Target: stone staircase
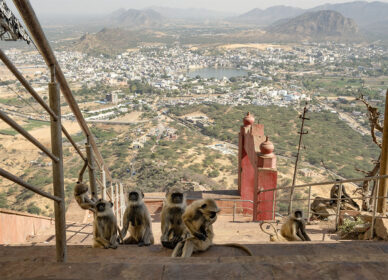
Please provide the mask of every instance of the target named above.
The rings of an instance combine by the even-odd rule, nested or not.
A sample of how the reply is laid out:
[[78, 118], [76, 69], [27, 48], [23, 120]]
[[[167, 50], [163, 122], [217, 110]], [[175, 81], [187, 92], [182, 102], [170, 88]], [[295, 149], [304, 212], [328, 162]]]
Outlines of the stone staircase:
[[336, 242], [322, 243], [318, 242], [306, 243], [299, 242], [291, 243], [264, 243], [246, 245], [255, 253], [253, 257], [247, 256], [239, 249], [221, 246], [213, 247], [205, 253], [195, 254], [192, 258], [182, 259], [170, 258], [171, 251], [158, 245], [147, 247], [138, 247], [134, 245], [122, 246], [115, 250], [94, 249], [89, 246], [68, 246], [68, 263], [55, 263], [55, 246], [0, 246], [0, 271], [1, 279], [131, 279], [300, 279], [387, 279], [388, 271], [388, 242], [362, 242]]

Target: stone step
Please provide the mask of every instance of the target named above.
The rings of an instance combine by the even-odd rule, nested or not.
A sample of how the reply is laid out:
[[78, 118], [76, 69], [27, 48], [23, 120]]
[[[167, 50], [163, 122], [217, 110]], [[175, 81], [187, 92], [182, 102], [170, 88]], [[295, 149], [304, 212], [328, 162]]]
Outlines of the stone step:
[[[358, 259], [362, 258], [382, 255], [388, 258], [388, 242], [370, 242], [372, 241], [354, 242], [349, 241], [347, 242], [337, 242], [325, 243], [311, 242], [275, 243], [249, 244], [245, 244], [253, 253], [257, 257], [269, 258], [278, 257], [291, 257], [300, 256], [311, 261], [315, 259], [324, 259], [328, 260], [340, 258], [343, 260], [350, 257]], [[121, 245], [116, 250], [112, 249], [97, 249], [82, 245], [73, 245], [68, 247], [68, 259], [73, 262], [80, 261], [88, 262], [89, 259], [102, 258], [106, 258], [110, 261], [119, 258], [128, 259], [132, 258], [136, 259], [170, 257], [172, 251], [159, 245], [154, 245], [147, 247], [139, 247], [135, 245]], [[0, 246], [0, 261], [13, 260], [17, 258], [27, 260], [42, 258], [42, 260], [55, 260], [55, 246]], [[211, 248], [206, 252], [194, 254], [194, 258], [200, 258], [241, 257], [246, 256], [246, 253], [240, 249], [217, 245]]]
[[145, 279], [149, 280], [158, 279], [196, 279], [223, 279], [315, 279], [384, 279], [388, 273], [388, 262], [368, 262], [346, 261], [340, 262], [336, 261], [328, 262], [281, 262], [274, 260], [270, 262], [248, 262], [242, 261], [230, 263], [225, 263], [216, 261], [209, 264], [179, 263], [157, 264], [134, 264], [129, 262], [121, 263], [114, 263], [106, 262], [102, 263], [96, 262], [89, 263], [69, 262], [65, 264], [57, 263], [43, 263], [14, 261], [4, 262], [0, 262], [1, 279], [5, 280], [12, 279], [81, 279], [85, 280], [90, 279], [96, 280], [101, 279]]
[[388, 273], [388, 242], [355, 242], [309, 243], [297, 242], [293, 243], [274, 243], [252, 244], [247, 245], [255, 255], [251, 258], [238, 249], [221, 246], [213, 247], [206, 252], [194, 255], [191, 259], [170, 258], [171, 251], [156, 245], [148, 247], [122, 246], [115, 250], [95, 249], [88, 246], [68, 246], [68, 263], [55, 263], [55, 246], [0, 246], [0, 279], [148, 279], [302, 279], [384, 279]]

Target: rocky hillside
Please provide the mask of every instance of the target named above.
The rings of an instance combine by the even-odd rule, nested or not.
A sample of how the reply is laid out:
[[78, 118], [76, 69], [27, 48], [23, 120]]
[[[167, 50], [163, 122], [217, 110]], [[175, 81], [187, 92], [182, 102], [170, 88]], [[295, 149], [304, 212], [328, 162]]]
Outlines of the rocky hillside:
[[278, 34], [282, 34], [294, 39], [299, 38], [320, 40], [333, 39], [354, 39], [358, 34], [358, 27], [354, 20], [345, 17], [339, 13], [334, 11], [324, 10], [325, 11], [312, 12], [308, 12], [294, 18], [290, 19], [281, 20], [273, 24], [267, 28], [267, 34], [275, 35]]

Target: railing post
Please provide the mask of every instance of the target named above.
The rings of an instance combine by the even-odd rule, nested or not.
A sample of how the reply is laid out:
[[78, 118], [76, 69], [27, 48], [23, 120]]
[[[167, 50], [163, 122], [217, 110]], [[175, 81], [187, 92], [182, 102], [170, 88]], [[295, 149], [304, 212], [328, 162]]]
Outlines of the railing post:
[[236, 208], [236, 201], [234, 201], [233, 204], [233, 222], [235, 222]]
[[89, 135], [87, 138], [87, 142], [85, 145], [87, 155], [88, 163], [89, 182], [90, 186], [91, 193], [93, 198], [96, 200], [98, 199], [97, 188], [95, 177], [94, 168], [94, 158], [92, 149], [89, 143]]
[[[388, 175], [388, 89], [386, 95], [385, 109], [384, 118], [384, 125], [382, 141], [382, 145], [380, 161], [380, 176]], [[387, 198], [386, 198], [388, 191], [388, 181], [385, 177], [384, 179], [380, 179], [379, 188], [378, 202], [377, 207], [377, 211], [385, 216], [387, 207]]]
[[101, 173], [102, 189], [102, 199], [105, 200], [106, 200], [106, 195], [107, 197], [106, 190], [106, 178], [104, 166], [102, 165], [101, 169]]
[[124, 226], [123, 225], [123, 221], [124, 211], [126, 210], [125, 207], [125, 203], [123, 187], [122, 183], [120, 183], [120, 227]]
[[308, 191], [308, 204], [307, 217], [307, 221], [310, 222], [311, 210], [311, 186], [310, 184]]
[[278, 190], [273, 190], [273, 199], [272, 204], [273, 202], [272, 212], [273, 220], [275, 220], [275, 214], [276, 198], [276, 191]]
[[111, 195], [111, 199], [114, 204], [114, 195], [113, 184], [111, 181], [110, 185]]
[[52, 116], [50, 116], [51, 124], [51, 137], [52, 153], [60, 160], [56, 161], [52, 160], [53, 172], [53, 181], [54, 195], [62, 199], [60, 202], [54, 201], [55, 223], [56, 249], [56, 257], [58, 262], [66, 262], [67, 257], [66, 238], [65, 202], [64, 183], [63, 158], [62, 143], [61, 118], [60, 101], [60, 95], [58, 86], [55, 80], [55, 70], [54, 66], [51, 66], [51, 83], [49, 83], [49, 103], [52, 110], [57, 117], [56, 121]]
[[115, 186], [115, 190], [116, 194], [115, 198], [116, 210], [116, 215], [117, 219], [120, 219], [119, 212], [120, 205], [119, 200], [119, 194], [118, 187], [118, 183], [116, 183]]
[[336, 222], [336, 231], [338, 231], [339, 217], [340, 213], [340, 209], [342, 198], [341, 200], [342, 194], [342, 187], [343, 187], [342, 183], [338, 185], [340, 186], [339, 187], [337, 201], [337, 205]]
[[374, 194], [373, 207], [373, 212], [371, 224], [371, 227], [369, 239], [373, 239], [374, 233], [374, 227], [376, 214], [377, 208], [377, 197], [379, 190], [379, 185], [380, 187], [379, 180], [375, 180], [375, 190], [373, 196]]

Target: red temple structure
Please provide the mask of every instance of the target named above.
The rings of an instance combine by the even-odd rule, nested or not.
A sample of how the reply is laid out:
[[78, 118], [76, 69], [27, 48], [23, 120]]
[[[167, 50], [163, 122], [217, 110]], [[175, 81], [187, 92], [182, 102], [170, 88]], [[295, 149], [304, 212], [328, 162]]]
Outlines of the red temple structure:
[[238, 188], [242, 200], [249, 200], [253, 201], [253, 208], [251, 211], [252, 203], [248, 202], [243, 203], [244, 213], [253, 215], [253, 221], [274, 220], [275, 216], [275, 200], [273, 191], [261, 193], [258, 190], [276, 188], [277, 184], [277, 180], [276, 157], [273, 152], [275, 147], [264, 134], [264, 124], [255, 124], [253, 116], [249, 112], [243, 120], [244, 125], [241, 127], [239, 136], [238, 171]]

